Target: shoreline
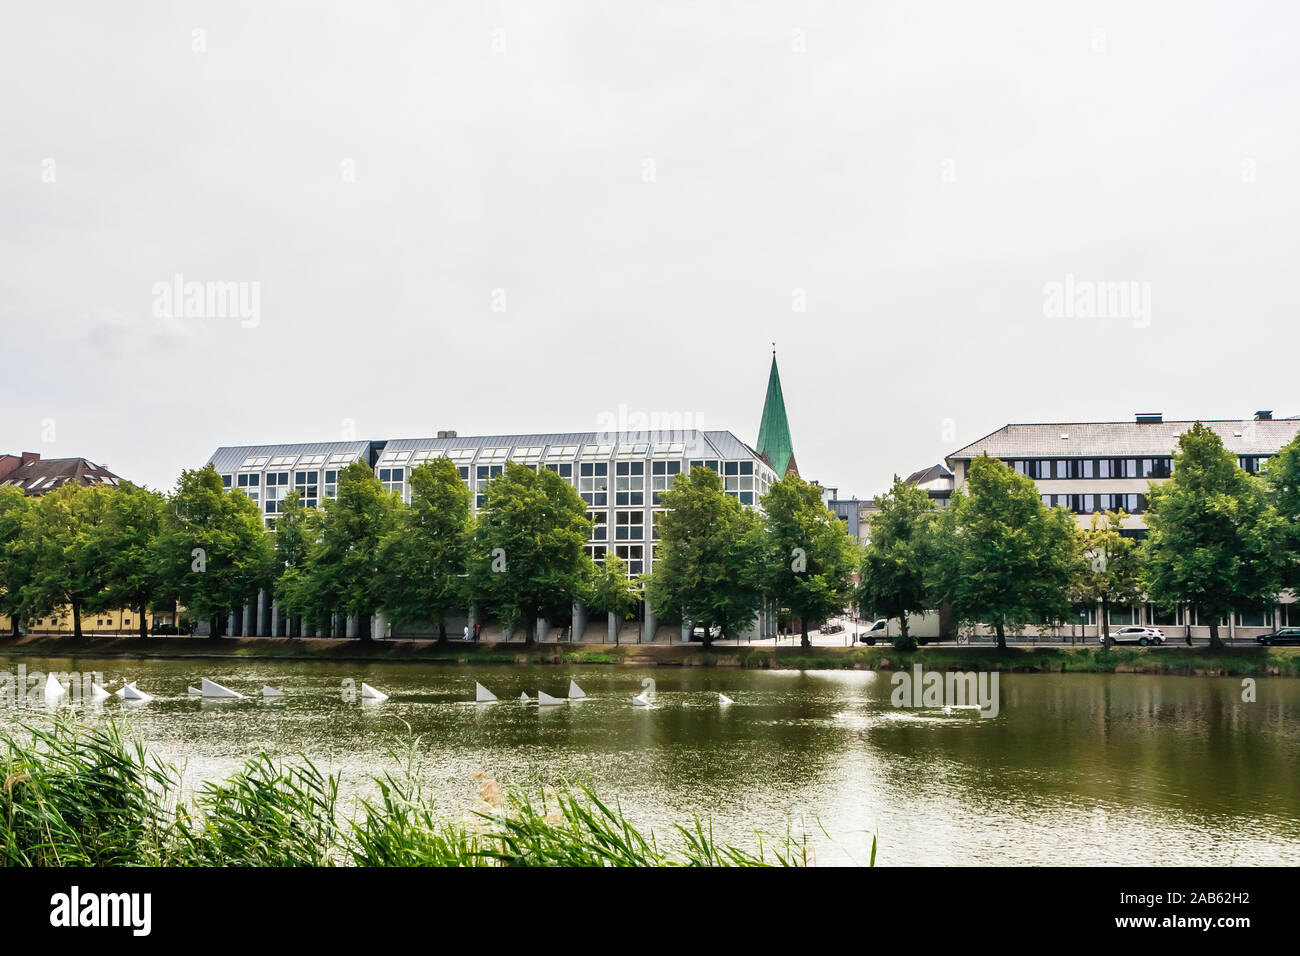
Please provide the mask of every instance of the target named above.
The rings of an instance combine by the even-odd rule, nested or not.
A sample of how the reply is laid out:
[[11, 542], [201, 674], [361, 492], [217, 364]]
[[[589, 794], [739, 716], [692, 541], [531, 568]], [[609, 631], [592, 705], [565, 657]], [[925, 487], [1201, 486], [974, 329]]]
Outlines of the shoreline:
[[1205, 648], [1117, 648], [1110, 650], [1087, 647], [1013, 647], [1001, 652], [991, 648], [926, 647], [906, 653], [889, 647], [728, 647], [707, 651], [697, 645], [616, 645], [587, 643], [537, 644], [507, 643], [466, 645], [461, 642], [411, 639], [379, 641], [321, 638], [207, 638], [168, 636], [140, 637], [27, 637], [0, 639], [0, 657], [90, 657], [136, 659], [193, 659], [419, 663], [452, 666], [468, 665], [601, 664], [641, 667], [725, 667], [812, 670], [841, 669], [887, 671], [908, 669], [917, 664], [936, 670], [982, 670], [1015, 673], [1124, 673], [1196, 676], [1267, 676], [1300, 677], [1300, 648], [1233, 647], [1213, 652]]

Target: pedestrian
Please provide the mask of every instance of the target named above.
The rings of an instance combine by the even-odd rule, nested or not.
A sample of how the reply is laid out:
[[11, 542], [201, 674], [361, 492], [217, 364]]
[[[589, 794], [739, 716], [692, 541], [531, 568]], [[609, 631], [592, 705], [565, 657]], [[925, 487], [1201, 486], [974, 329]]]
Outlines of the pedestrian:
[[464, 626], [463, 635], [463, 641], [470, 641], [470, 631], [468, 623]]
[[481, 624], [475, 623], [473, 634], [473, 639], [475, 643], [479, 642], [481, 633]]

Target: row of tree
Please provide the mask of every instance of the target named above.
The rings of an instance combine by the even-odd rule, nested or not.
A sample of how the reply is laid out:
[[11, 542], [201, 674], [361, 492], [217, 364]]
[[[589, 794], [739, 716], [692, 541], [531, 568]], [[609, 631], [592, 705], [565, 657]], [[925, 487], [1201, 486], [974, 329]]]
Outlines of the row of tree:
[[1109, 608], [1149, 600], [1166, 609], [1184, 606], [1209, 625], [1212, 646], [1221, 646], [1218, 622], [1230, 614], [1270, 607], [1280, 592], [1300, 586], [1300, 437], [1281, 450], [1257, 477], [1244, 472], [1215, 432], [1198, 423], [1180, 436], [1172, 478], [1150, 488], [1146, 520], [1149, 534], [1141, 541], [1122, 533], [1123, 512], [1095, 514], [1088, 529], [1079, 528], [1064, 508], [1045, 505], [1033, 480], [988, 457], [971, 461], [967, 482], [946, 508], [936, 509], [925, 493], [896, 479], [871, 521], [871, 541], [865, 552], [858, 594], [859, 606], [901, 621], [899, 644], [914, 646], [907, 627], [907, 616], [948, 604], [959, 623], [991, 626], [1003, 648], [1006, 634], [1030, 625], [1056, 625], [1071, 619], [1076, 603], [1101, 604], [1101, 633], [1109, 634]]
[[168, 496], [125, 483], [118, 487], [66, 485], [40, 498], [26, 498], [15, 488], [0, 488], [0, 613], [11, 615], [15, 634], [21, 621], [69, 610], [78, 637], [83, 614], [129, 607], [139, 611], [141, 636], [147, 634], [147, 610], [180, 605], [220, 636], [227, 618], [263, 590], [273, 594], [293, 633], [330, 633], [334, 615], [354, 616], [364, 637], [371, 617], [381, 611], [396, 623], [430, 622], [446, 640], [446, 622], [472, 607], [511, 630], [522, 627], [531, 643], [538, 618], [566, 618], [576, 602], [627, 619], [647, 593], [659, 618], [702, 626], [707, 643], [715, 632], [730, 637], [752, 626], [759, 607], [780, 608], [807, 627], [842, 609], [850, 601], [857, 553], [842, 524], [825, 508], [817, 488], [792, 475], [774, 484], [763, 500], [766, 514], [742, 507], [713, 471], [696, 468], [663, 494], [655, 574], [629, 579], [624, 562], [611, 552], [599, 564], [587, 553], [591, 530], [585, 503], [569, 482], [550, 471], [511, 464], [487, 485], [485, 507], [473, 514], [470, 492], [452, 461], [440, 458], [410, 472], [410, 505], [381, 485], [372, 469], [359, 461], [340, 472], [337, 495], [316, 508], [304, 507], [295, 491], [280, 502], [273, 534], [266, 531], [257, 502], [225, 486], [212, 467], [184, 472]]

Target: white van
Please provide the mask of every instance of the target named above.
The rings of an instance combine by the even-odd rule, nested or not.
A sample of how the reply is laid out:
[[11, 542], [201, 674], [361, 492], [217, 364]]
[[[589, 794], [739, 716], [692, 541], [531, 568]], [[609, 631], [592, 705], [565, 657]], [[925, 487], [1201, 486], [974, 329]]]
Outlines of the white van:
[[[921, 615], [908, 615], [908, 632], [920, 645], [938, 639], [940, 635], [940, 616], [938, 611], [926, 611]], [[886, 642], [901, 634], [900, 622], [898, 618], [878, 618], [860, 635], [859, 640], [869, 645]]]

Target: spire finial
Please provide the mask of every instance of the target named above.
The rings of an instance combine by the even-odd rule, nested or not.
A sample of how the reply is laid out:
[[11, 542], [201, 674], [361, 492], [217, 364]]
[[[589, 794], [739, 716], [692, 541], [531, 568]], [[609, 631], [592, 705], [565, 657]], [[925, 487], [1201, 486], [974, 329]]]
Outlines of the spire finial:
[[776, 344], [774, 341], [771, 343], [772, 347], [772, 351], [773, 357], [775, 357], [776, 351]]

